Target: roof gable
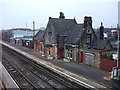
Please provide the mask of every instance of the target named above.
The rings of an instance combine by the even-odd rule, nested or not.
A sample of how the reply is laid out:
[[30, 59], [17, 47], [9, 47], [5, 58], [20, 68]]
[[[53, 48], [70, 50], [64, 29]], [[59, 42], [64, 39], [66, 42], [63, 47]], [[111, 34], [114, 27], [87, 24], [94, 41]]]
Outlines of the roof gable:
[[45, 30], [39, 30], [37, 34], [34, 36], [34, 40], [42, 40], [45, 33]]
[[72, 31], [66, 39], [66, 42], [64, 43], [69, 44], [77, 44], [80, 39], [82, 36], [84, 32], [83, 28], [84, 30], [84, 25], [82, 24], [77, 24], [73, 29]]
[[61, 36], [62, 35], [67, 36], [70, 32], [71, 34], [71, 32], [75, 26], [77, 24], [75, 19], [70, 19], [56, 18], [50, 18], [50, 22], [51, 22], [58, 36], [59, 34]]
[[97, 39], [95, 42], [90, 45], [92, 47], [90, 48], [102, 50], [108, 50], [106, 49], [111, 50], [112, 48], [112, 47], [111, 43], [107, 40], [103, 40]]

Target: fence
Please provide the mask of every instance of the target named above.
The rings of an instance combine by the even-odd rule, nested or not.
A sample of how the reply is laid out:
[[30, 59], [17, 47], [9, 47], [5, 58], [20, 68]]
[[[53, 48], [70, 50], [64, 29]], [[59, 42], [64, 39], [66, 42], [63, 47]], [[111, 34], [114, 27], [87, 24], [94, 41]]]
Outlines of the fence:
[[117, 66], [117, 61], [105, 59], [101, 59], [100, 62], [100, 69], [111, 72], [113, 67]]

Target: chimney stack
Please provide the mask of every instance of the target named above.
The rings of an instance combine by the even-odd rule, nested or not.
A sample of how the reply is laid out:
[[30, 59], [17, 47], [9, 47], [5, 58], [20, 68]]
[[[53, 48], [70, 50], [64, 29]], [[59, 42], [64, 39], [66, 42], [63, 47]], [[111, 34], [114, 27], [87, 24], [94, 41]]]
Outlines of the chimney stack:
[[60, 12], [60, 14], [59, 18], [61, 18], [65, 19], [64, 13], [62, 12]]
[[35, 36], [35, 21], [33, 21], [33, 36]]
[[88, 25], [89, 24], [92, 28], [92, 17], [88, 16], [90, 17], [86, 16], [84, 18], [84, 27], [85, 29]]
[[101, 22], [100, 31], [100, 39], [102, 39], [103, 41], [104, 37], [104, 31], [103, 22]]

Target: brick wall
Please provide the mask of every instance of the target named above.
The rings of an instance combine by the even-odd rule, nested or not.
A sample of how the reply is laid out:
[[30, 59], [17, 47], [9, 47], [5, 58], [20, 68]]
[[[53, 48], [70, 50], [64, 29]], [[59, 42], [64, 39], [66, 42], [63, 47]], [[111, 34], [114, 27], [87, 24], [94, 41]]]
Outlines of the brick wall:
[[100, 62], [100, 69], [111, 72], [113, 67], [115, 67], [117, 65], [117, 61], [109, 60], [105, 59], [101, 59]]

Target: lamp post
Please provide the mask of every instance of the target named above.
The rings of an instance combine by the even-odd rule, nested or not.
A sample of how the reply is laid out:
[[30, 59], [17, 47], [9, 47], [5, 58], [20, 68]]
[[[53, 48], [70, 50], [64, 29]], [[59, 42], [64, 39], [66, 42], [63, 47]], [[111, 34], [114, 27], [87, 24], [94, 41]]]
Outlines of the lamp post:
[[120, 57], [119, 59], [120, 55], [120, 49], [119, 45], [120, 47], [119, 41], [120, 43], [119, 37], [120, 39], [119, 35], [120, 31], [119, 28], [119, 24], [117, 25], [118, 31], [118, 37], [117, 50], [117, 56], [118, 54], [117, 63], [117, 67], [120, 68]]
[[118, 34], [118, 38], [117, 43], [118, 41], [117, 46], [117, 57], [118, 55], [117, 60], [117, 67], [113, 67], [113, 70], [111, 75], [112, 79], [116, 80], [120, 80], [120, 57], [119, 59], [120, 55], [120, 47], [119, 40], [120, 36], [119, 38], [120, 31], [119, 28], [120, 30], [119, 25], [120, 24], [117, 24]]
[[120, 80], [120, 43], [119, 45], [120, 41], [119, 39], [120, 37], [119, 36], [120, 32], [119, 28], [120, 30], [119, 25], [120, 24], [117, 24], [118, 32], [118, 37], [117, 50], [117, 56], [118, 54], [117, 63], [117, 79]]

